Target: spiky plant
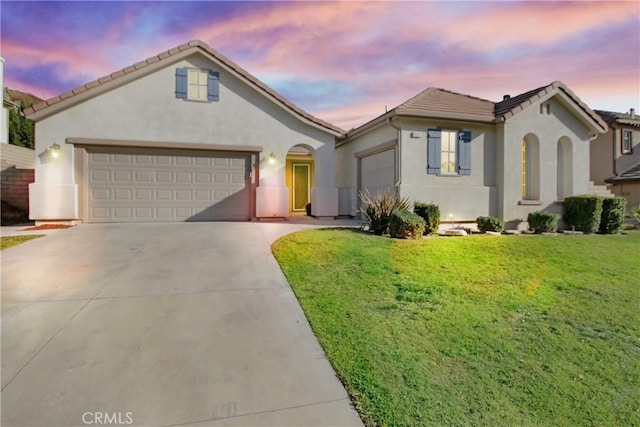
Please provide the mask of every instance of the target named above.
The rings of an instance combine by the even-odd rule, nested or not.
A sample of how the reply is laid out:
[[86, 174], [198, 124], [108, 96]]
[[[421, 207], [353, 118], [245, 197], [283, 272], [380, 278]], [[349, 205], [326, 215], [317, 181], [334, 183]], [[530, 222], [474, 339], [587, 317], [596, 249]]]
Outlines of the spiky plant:
[[389, 222], [392, 214], [394, 210], [409, 210], [411, 207], [411, 201], [406, 197], [400, 199], [394, 190], [387, 190], [373, 194], [367, 190], [359, 192], [359, 196], [361, 203], [361, 211], [365, 218], [369, 223], [371, 229], [375, 234], [380, 235], [388, 232]]

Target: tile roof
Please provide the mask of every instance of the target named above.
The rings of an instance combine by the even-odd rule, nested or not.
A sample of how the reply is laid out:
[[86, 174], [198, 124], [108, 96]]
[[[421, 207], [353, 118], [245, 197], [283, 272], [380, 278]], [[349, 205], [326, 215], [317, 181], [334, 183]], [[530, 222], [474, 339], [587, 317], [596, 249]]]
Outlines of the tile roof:
[[636, 164], [636, 165], [616, 176], [606, 179], [605, 182], [610, 183], [625, 182], [636, 181], [640, 181], [640, 163]]
[[191, 50], [195, 52], [200, 50], [205, 52], [259, 89], [266, 95], [274, 100], [280, 105], [294, 114], [334, 133], [343, 134], [345, 130], [320, 119], [301, 109], [276, 92], [244, 69], [205, 43], [199, 40], [192, 40], [187, 43], [178, 46], [112, 73], [78, 87], [72, 90], [39, 103], [25, 110], [25, 114], [28, 116], [47, 109], [64, 101], [86, 92], [94, 91], [98, 94], [97, 88], [107, 83], [115, 81], [149, 66], [169, 59], [183, 52]]
[[436, 117], [464, 118], [490, 122], [494, 121], [494, 103], [487, 100], [438, 88], [432, 88], [427, 89], [403, 103], [394, 109], [398, 115]]
[[439, 88], [430, 87], [391, 110], [356, 128], [351, 130], [341, 138], [340, 144], [345, 143], [356, 135], [391, 117], [396, 116], [426, 117], [476, 121], [494, 123], [502, 119], [509, 119], [532, 104], [555, 91], [561, 91], [566, 94], [587, 117], [598, 126], [602, 132], [606, 131], [607, 125], [602, 118], [581, 101], [578, 97], [561, 82], [557, 81], [548, 85], [540, 87], [496, 103], [491, 101]]
[[610, 124], [617, 123], [630, 125], [640, 127], [640, 115], [634, 112], [633, 117], [630, 113], [624, 113], [616, 112], [601, 110], [594, 110], [597, 114], [601, 116], [604, 121]]
[[508, 119], [526, 108], [538, 100], [556, 90], [563, 92], [577, 105], [580, 110], [594, 122], [605, 132], [608, 128], [606, 122], [596, 113], [592, 110], [574, 93], [563, 83], [558, 80], [548, 85], [540, 87], [508, 99], [502, 101], [495, 104], [495, 109], [494, 113], [497, 118], [501, 118]]

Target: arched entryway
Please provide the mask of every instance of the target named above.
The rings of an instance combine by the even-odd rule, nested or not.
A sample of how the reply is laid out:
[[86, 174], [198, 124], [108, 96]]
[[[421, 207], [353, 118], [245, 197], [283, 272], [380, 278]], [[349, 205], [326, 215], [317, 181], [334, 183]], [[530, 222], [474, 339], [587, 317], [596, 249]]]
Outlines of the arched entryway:
[[314, 149], [304, 145], [295, 145], [288, 151], [286, 159], [286, 185], [289, 189], [289, 211], [290, 215], [307, 215], [307, 207], [311, 202], [311, 195], [315, 180], [315, 164], [313, 156]]

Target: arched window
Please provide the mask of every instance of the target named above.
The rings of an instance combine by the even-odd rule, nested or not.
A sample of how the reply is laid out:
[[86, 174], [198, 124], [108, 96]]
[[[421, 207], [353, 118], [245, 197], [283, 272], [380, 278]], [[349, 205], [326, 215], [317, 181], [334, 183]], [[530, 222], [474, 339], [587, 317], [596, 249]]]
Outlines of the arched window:
[[533, 134], [527, 134], [523, 139], [521, 145], [521, 195], [523, 200], [539, 200], [540, 165], [539, 160], [539, 142], [537, 137]]

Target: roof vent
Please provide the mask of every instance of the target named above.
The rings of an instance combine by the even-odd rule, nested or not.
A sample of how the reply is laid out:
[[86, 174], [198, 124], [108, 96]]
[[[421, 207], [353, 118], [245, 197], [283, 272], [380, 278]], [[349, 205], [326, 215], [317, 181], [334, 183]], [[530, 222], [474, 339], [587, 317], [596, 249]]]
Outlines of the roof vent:
[[635, 110], [634, 108], [630, 108], [629, 112], [630, 116], [631, 119], [635, 119]]
[[511, 98], [509, 94], [505, 94], [504, 96], [503, 94], [503, 101], [509, 100]]

